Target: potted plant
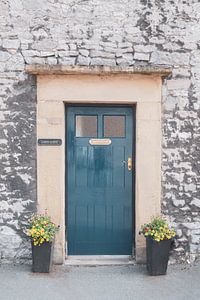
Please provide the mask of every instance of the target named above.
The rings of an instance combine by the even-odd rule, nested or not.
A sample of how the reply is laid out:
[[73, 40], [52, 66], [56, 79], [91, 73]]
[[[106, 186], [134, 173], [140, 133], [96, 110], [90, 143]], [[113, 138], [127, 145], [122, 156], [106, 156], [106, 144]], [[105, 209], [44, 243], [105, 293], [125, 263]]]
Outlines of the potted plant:
[[173, 240], [176, 234], [174, 229], [170, 228], [166, 220], [162, 217], [154, 217], [150, 223], [144, 224], [141, 228], [140, 234], [144, 235], [146, 239], [146, 246], [147, 266], [147, 270], [149, 274], [154, 276], [159, 275], [165, 275], [167, 270], [168, 263], [170, 251], [172, 244], [173, 244]]
[[47, 273], [50, 271], [52, 263], [52, 246], [55, 235], [58, 230], [59, 227], [57, 226], [52, 222], [50, 217], [45, 214], [46, 215], [34, 215], [30, 221], [30, 225], [27, 233], [30, 238], [31, 238], [32, 250], [32, 271], [34, 272]]

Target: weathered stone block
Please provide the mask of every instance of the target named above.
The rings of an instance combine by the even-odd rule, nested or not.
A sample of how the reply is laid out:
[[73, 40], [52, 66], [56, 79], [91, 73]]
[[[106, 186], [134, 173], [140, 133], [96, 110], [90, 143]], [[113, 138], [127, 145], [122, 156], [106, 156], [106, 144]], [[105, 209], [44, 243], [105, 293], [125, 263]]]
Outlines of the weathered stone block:
[[0, 51], [0, 62], [4, 62], [8, 60], [11, 56], [8, 52], [4, 51]]
[[16, 49], [16, 50], [18, 49], [20, 45], [20, 41], [19, 40], [11, 39], [4, 39], [2, 44], [3, 48], [10, 49]]
[[196, 191], [196, 184], [192, 183], [190, 184], [186, 184], [185, 183], [184, 188], [186, 192], [191, 191], [192, 192]]
[[150, 62], [156, 64], [176, 65], [182, 66], [187, 65], [189, 65], [190, 55], [190, 53], [182, 53], [181, 56], [179, 52], [171, 52], [173, 53], [168, 52], [154, 51], [153, 53], [152, 51]]
[[135, 52], [134, 54], [134, 58], [135, 60], [144, 61], [149, 61], [150, 55], [149, 53]]
[[111, 59], [109, 58], [113, 59], [115, 58], [115, 54], [111, 53], [108, 53], [103, 51], [99, 51], [91, 50], [90, 54], [91, 58], [96, 58], [96, 57], [102, 58]]
[[24, 62], [25, 64], [23, 57], [20, 53], [16, 53], [15, 55], [12, 55], [10, 59], [6, 62], [5, 68], [6, 72], [8, 70], [16, 71], [20, 71], [24, 70]]
[[191, 81], [188, 79], [171, 79], [173, 80], [168, 80], [167, 82], [167, 86], [169, 90], [188, 90], [191, 84]]
[[192, 234], [191, 239], [192, 244], [199, 245], [200, 243], [200, 235], [193, 235]]
[[104, 66], [115, 66], [116, 64], [116, 63], [115, 59], [98, 58], [97, 58], [91, 58], [91, 65], [95, 65], [99, 66], [97, 65]]
[[56, 57], [47, 57], [46, 59], [46, 63], [52, 65], [56, 65], [57, 64], [57, 60]]
[[183, 200], [173, 200], [173, 202], [174, 206], [179, 207], [179, 206], [182, 207], [185, 205], [185, 201]]
[[63, 58], [59, 58], [58, 61], [60, 64], [67, 65], [74, 65], [76, 60], [76, 57], [61, 57]]
[[191, 205], [193, 205], [199, 208], [200, 208], [200, 199], [195, 199], [191, 201]]
[[89, 55], [89, 51], [85, 49], [79, 49], [79, 53], [83, 56], [88, 57]]
[[89, 65], [91, 60], [90, 57], [86, 57], [81, 55], [78, 56], [77, 64], [79, 65], [88, 66]]

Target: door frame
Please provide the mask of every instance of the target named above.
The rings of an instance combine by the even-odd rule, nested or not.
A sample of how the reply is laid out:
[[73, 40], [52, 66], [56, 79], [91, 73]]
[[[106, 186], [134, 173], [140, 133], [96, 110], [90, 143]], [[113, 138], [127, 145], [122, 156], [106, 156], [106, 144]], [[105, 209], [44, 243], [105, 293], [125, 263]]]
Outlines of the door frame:
[[[101, 102], [103, 103], [94, 104], [84, 103], [65, 103], [65, 158], [65, 186], [68, 187], [68, 168], [67, 153], [68, 149], [67, 144], [68, 146], [68, 142], [67, 135], [68, 137], [67, 115], [67, 111], [68, 107], [100, 107], [104, 108], [109, 107], [115, 108], [120, 107], [131, 108], [132, 110], [132, 121], [133, 119], [132, 126], [133, 126], [132, 131], [133, 134], [132, 139], [132, 160], [134, 168], [132, 168], [132, 255], [131, 255], [134, 259], [135, 253], [135, 236], [136, 238], [135, 229], [135, 216], [136, 218], [135, 209], [135, 187], [136, 165], [136, 155], [134, 155], [136, 152], [136, 104], [130, 104], [116, 103], [118, 104], [105, 103]], [[68, 255], [68, 246], [67, 233], [68, 229], [67, 228], [68, 220], [66, 219], [68, 214], [68, 196], [67, 187], [65, 190], [65, 248], [66, 258]], [[99, 257], [104, 256], [105, 258], [105, 255], [96, 255]], [[121, 255], [117, 255], [118, 257]]]
[[140, 226], [150, 220], [151, 216], [159, 214], [161, 210], [161, 142], [162, 138], [161, 121], [162, 79], [161, 74], [120, 74], [121, 70], [116, 74], [105, 72], [98, 76], [93, 69], [88, 71], [89, 73], [83, 75], [81, 70], [75, 74], [65, 74], [49, 75], [42, 73], [37, 76], [37, 139], [44, 138], [58, 138], [62, 140], [62, 144], [57, 146], [43, 146], [37, 145], [37, 190], [38, 212], [42, 213], [47, 209], [49, 214], [54, 222], [60, 225], [60, 229], [56, 237], [54, 251], [54, 262], [59, 264], [65, 262], [65, 105], [78, 103], [91, 105], [95, 104], [128, 105], [136, 105], [136, 148], [135, 209], [135, 253], [137, 262], [145, 262], [145, 239], [139, 235]]

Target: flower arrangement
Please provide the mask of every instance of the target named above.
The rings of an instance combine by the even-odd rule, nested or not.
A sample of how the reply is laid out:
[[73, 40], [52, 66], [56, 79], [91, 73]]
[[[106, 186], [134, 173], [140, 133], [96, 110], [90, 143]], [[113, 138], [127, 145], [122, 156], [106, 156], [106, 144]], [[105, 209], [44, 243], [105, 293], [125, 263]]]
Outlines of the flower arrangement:
[[166, 220], [162, 217], [154, 217], [150, 223], [142, 225], [141, 229], [140, 234], [142, 234], [146, 237], [150, 237], [154, 240], [158, 242], [162, 241], [163, 240], [168, 240], [173, 238], [176, 234], [174, 229], [169, 227], [169, 226]]
[[52, 242], [55, 236], [55, 235], [59, 228], [59, 226], [57, 226], [51, 221], [50, 217], [45, 214], [46, 215], [34, 215], [30, 221], [30, 226], [28, 230], [27, 235], [32, 239], [34, 246], [39, 246], [45, 242]]

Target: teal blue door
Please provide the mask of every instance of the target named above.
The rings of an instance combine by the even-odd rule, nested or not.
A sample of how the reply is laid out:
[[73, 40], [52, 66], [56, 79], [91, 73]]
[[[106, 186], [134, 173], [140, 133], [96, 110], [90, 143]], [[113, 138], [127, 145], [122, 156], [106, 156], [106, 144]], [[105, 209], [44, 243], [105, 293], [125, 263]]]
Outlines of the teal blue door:
[[67, 186], [66, 205], [66, 236], [69, 255], [131, 255], [133, 246], [134, 210], [134, 196], [132, 166], [134, 133], [133, 126], [134, 122], [133, 117], [133, 110], [129, 107], [80, 107], [67, 107], [66, 112], [66, 136], [67, 140], [66, 149], [66, 153], [67, 159], [66, 163], [67, 175], [66, 182]]

